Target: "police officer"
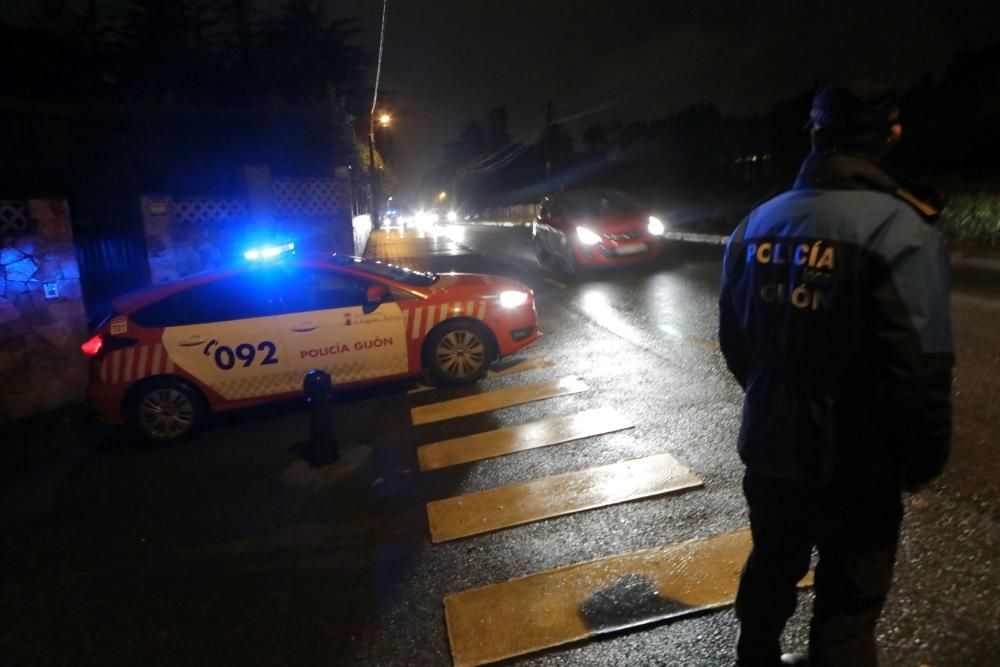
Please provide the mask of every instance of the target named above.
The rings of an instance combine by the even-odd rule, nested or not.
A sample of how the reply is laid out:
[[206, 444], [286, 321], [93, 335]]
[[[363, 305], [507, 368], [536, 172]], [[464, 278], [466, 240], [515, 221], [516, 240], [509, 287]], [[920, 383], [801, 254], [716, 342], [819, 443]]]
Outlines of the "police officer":
[[[948, 265], [942, 238], [930, 223], [939, 209], [889, 174], [880, 161], [901, 136], [895, 89], [870, 81], [830, 85], [816, 93], [811, 114], [812, 151], [805, 161], [793, 188], [758, 207], [737, 227], [727, 246], [720, 299], [720, 343], [729, 368], [746, 393], [738, 449], [746, 467], [744, 483], [754, 546], [742, 574], [736, 602], [739, 629], [736, 664], [745, 667], [792, 665], [868, 667], [877, 663], [874, 628], [890, 588], [902, 514], [901, 490], [916, 490], [941, 472], [949, 452], [952, 350], [950, 326]], [[796, 605], [796, 583], [808, 572], [813, 546], [819, 551], [808, 655], [781, 655], [780, 636]]]

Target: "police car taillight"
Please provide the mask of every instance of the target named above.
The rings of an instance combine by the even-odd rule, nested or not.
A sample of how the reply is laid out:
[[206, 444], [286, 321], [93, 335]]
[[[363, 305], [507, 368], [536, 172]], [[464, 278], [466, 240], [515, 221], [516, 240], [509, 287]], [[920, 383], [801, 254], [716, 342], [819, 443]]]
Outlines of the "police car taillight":
[[104, 341], [100, 335], [96, 335], [84, 343], [81, 347], [82, 351], [88, 356], [96, 356], [104, 346]]

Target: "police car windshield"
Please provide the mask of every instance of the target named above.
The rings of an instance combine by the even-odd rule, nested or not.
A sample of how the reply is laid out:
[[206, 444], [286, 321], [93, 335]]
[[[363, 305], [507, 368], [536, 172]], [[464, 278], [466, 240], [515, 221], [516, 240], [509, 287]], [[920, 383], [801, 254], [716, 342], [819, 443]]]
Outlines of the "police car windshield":
[[562, 204], [570, 215], [579, 216], [596, 216], [617, 215], [640, 212], [642, 208], [640, 204], [624, 193], [610, 190], [606, 191], [589, 191], [565, 194], [562, 199]]
[[437, 281], [439, 276], [434, 273], [421, 272], [390, 264], [351, 256], [334, 255], [329, 259], [333, 263], [340, 266], [356, 268], [382, 277], [413, 286], [428, 286]]

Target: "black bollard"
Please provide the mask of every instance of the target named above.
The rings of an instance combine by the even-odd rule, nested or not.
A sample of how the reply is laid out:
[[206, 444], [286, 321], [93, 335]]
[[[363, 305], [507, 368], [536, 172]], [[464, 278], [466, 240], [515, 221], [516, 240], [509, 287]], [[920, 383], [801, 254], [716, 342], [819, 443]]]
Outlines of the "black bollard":
[[330, 407], [330, 397], [332, 390], [332, 382], [329, 374], [321, 370], [310, 370], [304, 378], [303, 384], [310, 415], [310, 445], [312, 462], [313, 466], [321, 466], [337, 462], [341, 458], [333, 427], [332, 413]]

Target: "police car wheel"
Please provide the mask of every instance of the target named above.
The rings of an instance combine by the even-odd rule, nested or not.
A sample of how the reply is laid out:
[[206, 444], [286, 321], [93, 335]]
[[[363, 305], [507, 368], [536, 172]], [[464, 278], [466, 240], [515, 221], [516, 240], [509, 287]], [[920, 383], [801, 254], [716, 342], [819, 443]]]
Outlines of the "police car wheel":
[[444, 384], [460, 384], [473, 382], [485, 375], [494, 356], [492, 339], [483, 328], [473, 323], [456, 322], [445, 324], [432, 331], [428, 339], [429, 367], [432, 375]]
[[203, 398], [198, 391], [186, 383], [175, 380], [155, 380], [137, 389], [132, 401], [131, 412], [131, 423], [141, 436], [148, 441], [160, 444], [169, 444], [183, 441], [196, 433], [203, 423], [205, 414]]

